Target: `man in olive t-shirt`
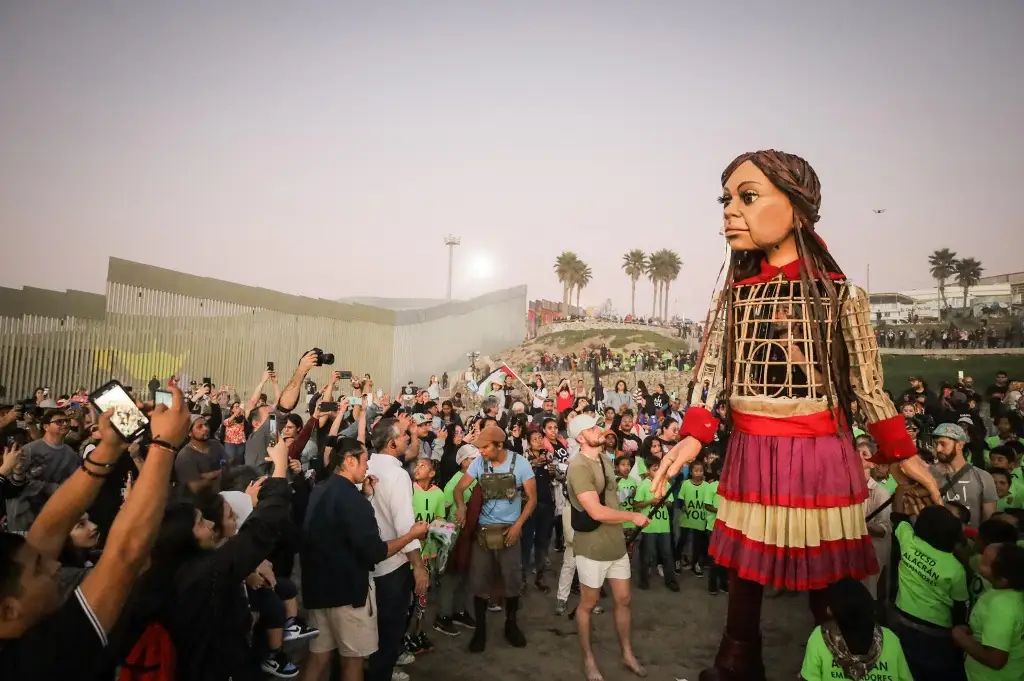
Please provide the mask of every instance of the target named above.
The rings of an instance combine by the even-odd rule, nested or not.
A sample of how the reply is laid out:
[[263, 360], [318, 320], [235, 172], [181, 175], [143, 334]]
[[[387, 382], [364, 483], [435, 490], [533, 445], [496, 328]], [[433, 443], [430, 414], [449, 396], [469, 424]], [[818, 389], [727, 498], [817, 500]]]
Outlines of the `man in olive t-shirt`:
[[591, 616], [603, 584], [607, 580], [612, 592], [618, 634], [623, 664], [639, 676], [647, 674], [636, 660], [631, 647], [628, 608], [630, 592], [630, 567], [622, 524], [630, 521], [641, 528], [650, 521], [645, 514], [618, 510], [617, 485], [613, 463], [602, 454], [605, 433], [611, 432], [598, 426], [594, 415], [583, 414], [572, 420], [568, 429], [568, 437], [580, 444], [580, 452], [570, 460], [567, 472], [567, 488], [572, 514], [577, 517], [588, 517], [600, 523], [593, 531], [584, 531], [573, 522], [573, 545], [580, 586], [580, 598], [575, 617], [585, 665], [587, 678], [600, 678], [591, 646], [590, 635]]

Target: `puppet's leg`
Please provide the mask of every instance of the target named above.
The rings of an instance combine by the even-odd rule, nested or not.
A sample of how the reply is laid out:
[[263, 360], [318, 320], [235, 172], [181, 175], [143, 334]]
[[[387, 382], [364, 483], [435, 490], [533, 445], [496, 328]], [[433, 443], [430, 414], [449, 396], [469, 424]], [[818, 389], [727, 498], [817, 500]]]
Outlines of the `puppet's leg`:
[[761, 612], [764, 588], [761, 584], [740, 578], [734, 569], [730, 573], [730, 585], [726, 628], [713, 667], [702, 672], [699, 677], [699, 681], [765, 681], [765, 672], [762, 657], [762, 644], [760, 632]]

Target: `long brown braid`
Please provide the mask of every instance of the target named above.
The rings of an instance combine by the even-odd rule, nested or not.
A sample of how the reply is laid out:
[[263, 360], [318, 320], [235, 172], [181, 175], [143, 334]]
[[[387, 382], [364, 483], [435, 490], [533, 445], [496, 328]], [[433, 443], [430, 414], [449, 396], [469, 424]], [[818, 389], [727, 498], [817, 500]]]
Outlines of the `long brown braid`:
[[[841, 311], [846, 293], [838, 289], [827, 273], [844, 274], [815, 231], [813, 226], [818, 222], [821, 197], [819, 178], [808, 162], [799, 156], [774, 150], [763, 150], [740, 155], [729, 164], [722, 175], [722, 186], [739, 166], [748, 160], [762, 171], [772, 184], [788, 196], [793, 207], [796, 242], [801, 265], [800, 270], [802, 303], [814, 313], [810, 329], [815, 358], [825, 377], [825, 389], [829, 410], [837, 408], [832, 399], [834, 392], [847, 424], [852, 423], [850, 406], [852, 397], [848, 353], [841, 327]], [[725, 296], [730, 296], [726, 308], [726, 316], [723, 381], [726, 394], [730, 394], [735, 347], [732, 298], [735, 294], [733, 283], [757, 275], [766, 256], [763, 251], [732, 251], [725, 283]], [[829, 352], [825, 352], [824, 341], [831, 337]], [[830, 307], [831, 315], [823, 314], [826, 303]], [[822, 358], [828, 358], [827, 367]]]

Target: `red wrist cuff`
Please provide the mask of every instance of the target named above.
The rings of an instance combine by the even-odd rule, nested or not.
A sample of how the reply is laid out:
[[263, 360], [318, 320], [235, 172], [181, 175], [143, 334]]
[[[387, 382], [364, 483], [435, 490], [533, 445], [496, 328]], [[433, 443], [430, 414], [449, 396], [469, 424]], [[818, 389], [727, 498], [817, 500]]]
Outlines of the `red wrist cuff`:
[[897, 415], [884, 420], [869, 424], [866, 428], [878, 446], [877, 453], [870, 459], [874, 463], [890, 463], [907, 459], [917, 454], [917, 448], [907, 431], [903, 415]]
[[680, 437], [692, 436], [705, 445], [713, 441], [719, 422], [709, 411], [702, 407], [693, 406], [686, 410], [680, 430]]

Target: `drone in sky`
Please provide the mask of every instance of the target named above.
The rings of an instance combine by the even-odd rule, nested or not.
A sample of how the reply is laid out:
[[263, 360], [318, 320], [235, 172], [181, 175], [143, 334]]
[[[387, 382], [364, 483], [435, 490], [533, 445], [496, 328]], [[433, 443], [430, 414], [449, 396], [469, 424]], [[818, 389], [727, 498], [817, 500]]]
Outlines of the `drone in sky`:
[[872, 212], [876, 214], [880, 214], [885, 213], [887, 209], [883, 209], [872, 209]]

